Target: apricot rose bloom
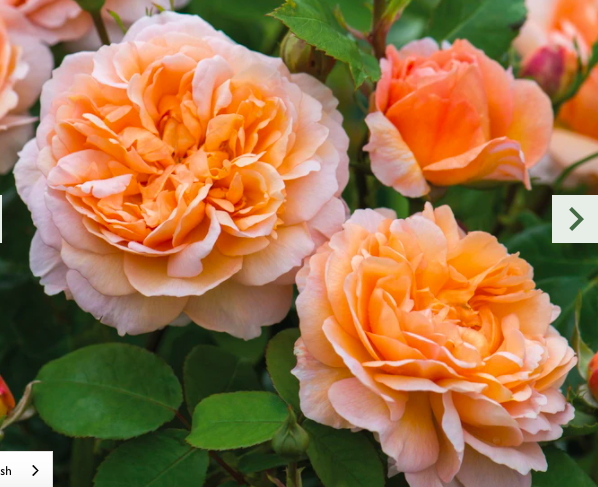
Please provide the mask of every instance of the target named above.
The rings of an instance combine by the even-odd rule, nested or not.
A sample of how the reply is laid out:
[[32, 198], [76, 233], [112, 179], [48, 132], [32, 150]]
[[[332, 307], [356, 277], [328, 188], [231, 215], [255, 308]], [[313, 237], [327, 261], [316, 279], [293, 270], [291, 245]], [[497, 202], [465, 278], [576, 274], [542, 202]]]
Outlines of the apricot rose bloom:
[[[90, 33], [96, 37], [91, 16], [80, 7], [75, 0], [0, 0], [0, 4], [12, 8], [22, 16], [28, 24], [28, 31], [49, 44], [55, 44], [59, 42], [78, 40]], [[170, 0], [106, 0], [104, 7], [104, 19], [112, 35], [111, 39], [118, 35], [120, 29], [108, 13], [109, 10], [118, 14], [126, 27], [135, 21], [145, 16], [148, 10], [159, 8], [170, 9]], [[174, 5], [178, 8], [187, 4], [189, 0], [176, 0]]]
[[102, 47], [97, 53], [83, 52], [68, 56], [44, 88], [41, 100], [41, 122], [36, 139], [26, 145], [15, 170], [18, 191], [31, 210], [37, 230], [31, 249], [31, 267], [50, 295], [63, 291], [84, 309], [121, 332], [135, 334], [158, 329], [185, 315], [201, 326], [248, 339], [260, 335], [260, 327], [279, 322], [292, 306], [294, 275], [305, 257], [340, 227], [345, 218], [345, 206], [338, 196], [348, 181], [348, 140], [331, 90], [308, 75], [291, 75], [280, 60], [256, 53], [238, 45], [198, 17], [167, 12], [142, 19], [132, 26], [123, 43]]
[[411, 487], [478, 487], [531, 486], [531, 470], [546, 470], [546, 461], [538, 442], [560, 438], [563, 425], [573, 418], [573, 409], [558, 390], [577, 360], [567, 341], [550, 325], [560, 310], [551, 304], [548, 295], [535, 287], [532, 268], [526, 261], [510, 253], [490, 234], [482, 232], [463, 233], [447, 205], [433, 210], [429, 202], [423, 212], [401, 221], [372, 210], [358, 210], [333, 237], [310, 258], [296, 277], [300, 292], [297, 302], [301, 335], [295, 346], [298, 363], [293, 373], [300, 381], [301, 410], [309, 419], [337, 428], [367, 429], [375, 434], [389, 458], [389, 475], [404, 472]]
[[[515, 46], [524, 57], [524, 61], [548, 46], [558, 43], [562, 46], [570, 45], [569, 50], [579, 50], [582, 55], [582, 62], [586, 62], [593, 44], [598, 41], [598, 0], [526, 0], [529, 12], [528, 19]], [[586, 157], [598, 152], [598, 68], [594, 68], [576, 96], [561, 107], [550, 145], [548, 157], [534, 170], [533, 175], [550, 182], [557, 178], [565, 168]], [[598, 188], [598, 157], [576, 169], [568, 180], [570, 184], [584, 183], [594, 189]]]
[[6, 174], [13, 166], [18, 158], [17, 154], [33, 133], [33, 124], [36, 119], [27, 112], [38, 99], [43, 84], [50, 76], [53, 65], [53, 59], [50, 50], [36, 38], [24, 32], [22, 19], [11, 11], [0, 4], [0, 150], [3, 154], [0, 158], [0, 174]]
[[387, 47], [386, 58], [381, 60], [382, 77], [377, 86], [375, 96], [376, 111], [366, 117], [371, 139], [365, 149], [370, 152], [372, 171], [382, 183], [409, 197], [419, 197], [431, 191], [428, 183], [438, 186], [475, 183], [482, 181], [522, 181], [529, 187], [528, 169], [538, 162], [547, 150], [553, 123], [551, 102], [534, 81], [514, 80], [513, 75], [468, 42], [461, 39], [441, 48], [430, 38], [410, 43], [400, 50], [391, 45]]

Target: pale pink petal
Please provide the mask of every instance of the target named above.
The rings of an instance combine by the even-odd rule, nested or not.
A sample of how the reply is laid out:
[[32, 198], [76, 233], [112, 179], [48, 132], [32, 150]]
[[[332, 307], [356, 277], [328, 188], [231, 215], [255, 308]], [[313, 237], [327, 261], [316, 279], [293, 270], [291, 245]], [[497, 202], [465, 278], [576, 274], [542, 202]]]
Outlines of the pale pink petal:
[[236, 337], [248, 340], [261, 335], [261, 327], [268, 326], [281, 322], [287, 314], [291, 306], [293, 298], [293, 286], [283, 286], [272, 284], [261, 286], [246, 286], [229, 280], [200, 296], [191, 296], [184, 310], [193, 321], [204, 328], [221, 332], [226, 332]]
[[55, 295], [68, 289], [66, 278], [68, 270], [61, 259], [60, 252], [44, 243], [40, 236], [40, 232], [36, 232], [32, 241], [30, 252], [30, 264], [32, 272], [35, 276], [41, 278], [41, 283], [44, 287], [45, 292], [49, 295]]
[[466, 448], [463, 465], [457, 477], [464, 487], [478, 487], [482, 485], [486, 487], [531, 487], [532, 483], [531, 473], [523, 475], [507, 467], [498, 464], [486, 457], [480, 454], [471, 448]]

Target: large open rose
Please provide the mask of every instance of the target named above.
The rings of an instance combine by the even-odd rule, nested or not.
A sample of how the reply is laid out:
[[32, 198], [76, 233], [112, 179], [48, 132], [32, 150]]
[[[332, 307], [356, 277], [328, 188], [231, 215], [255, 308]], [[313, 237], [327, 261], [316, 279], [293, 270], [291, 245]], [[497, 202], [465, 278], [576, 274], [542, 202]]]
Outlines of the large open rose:
[[3, 154], [0, 158], [0, 174], [5, 174], [12, 168], [17, 159], [17, 154], [33, 133], [33, 123], [36, 119], [28, 114], [28, 110], [36, 101], [40, 94], [43, 83], [50, 77], [53, 64], [53, 59], [50, 50], [35, 37], [27, 33], [23, 20], [18, 14], [0, 4], [0, 150]]
[[400, 50], [391, 45], [387, 47], [386, 58], [381, 60], [382, 77], [377, 86], [375, 97], [376, 111], [366, 118], [370, 133], [370, 142], [364, 149], [370, 151], [372, 171], [382, 183], [409, 197], [419, 197], [431, 191], [428, 183], [438, 186], [477, 183], [481, 181], [522, 181], [529, 187], [528, 169], [538, 162], [547, 150], [552, 128], [553, 114], [550, 101], [534, 81], [514, 79], [512, 73], [464, 40], [456, 40], [452, 46], [440, 47], [430, 38], [410, 43]]
[[558, 390], [576, 361], [574, 351], [550, 324], [558, 314], [548, 295], [535, 288], [530, 265], [516, 255], [511, 255], [492, 235], [482, 232], [463, 233], [448, 206], [433, 209], [428, 203], [424, 211], [405, 220], [394, 220], [372, 210], [357, 211], [340, 232], [318, 250], [296, 276], [300, 292], [297, 304], [302, 334], [294, 349], [299, 361], [293, 372], [300, 381], [301, 409], [308, 418], [338, 428], [361, 428], [374, 432], [390, 461], [390, 474], [404, 472], [411, 487], [480, 487], [531, 486], [531, 470], [546, 470], [546, 462], [538, 442], [560, 438], [563, 425], [573, 418], [573, 409]]
[[19, 193], [28, 205], [38, 230], [31, 247], [31, 267], [50, 293], [66, 292], [83, 308], [122, 333], [143, 333], [162, 327], [184, 314], [204, 327], [247, 338], [260, 334], [260, 327], [280, 321], [292, 304], [294, 274], [304, 258], [343, 223], [346, 207], [338, 197], [348, 179], [347, 137], [332, 92], [317, 80], [306, 75], [291, 75], [280, 60], [259, 54], [238, 45], [196, 16], [165, 13], [140, 20], [129, 31], [123, 43], [67, 57], [42, 92], [41, 122], [36, 139], [28, 143], [15, 170]]

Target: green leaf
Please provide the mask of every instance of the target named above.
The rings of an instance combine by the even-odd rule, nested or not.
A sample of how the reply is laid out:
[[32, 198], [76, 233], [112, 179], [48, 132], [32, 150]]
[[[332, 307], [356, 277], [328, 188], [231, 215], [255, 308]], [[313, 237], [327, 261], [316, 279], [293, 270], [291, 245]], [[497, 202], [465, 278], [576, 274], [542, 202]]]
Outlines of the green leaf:
[[527, 229], [514, 237], [506, 244], [511, 253], [520, 252], [522, 257], [534, 267], [535, 280], [539, 280], [557, 276], [589, 276], [595, 272], [598, 267], [598, 247], [594, 244], [552, 244], [552, 224], [545, 224]]
[[210, 335], [218, 346], [232, 353], [241, 359], [251, 364], [255, 364], [261, 361], [264, 355], [264, 351], [268, 342], [270, 331], [265, 327], [259, 337], [248, 341], [234, 337], [226, 333], [212, 332]]
[[266, 361], [268, 370], [272, 379], [273, 384], [280, 396], [298, 412], [300, 412], [299, 395], [299, 381], [289, 372], [297, 365], [297, 360], [294, 354], [294, 345], [300, 335], [298, 328], [293, 328], [282, 331], [273, 338], [268, 345], [266, 353]]
[[558, 305], [561, 309], [561, 313], [558, 318], [553, 324], [562, 335], [566, 337], [572, 336], [575, 328], [575, 307], [577, 295], [580, 291], [583, 297], [578, 327], [585, 341], [591, 349], [598, 349], [598, 328], [596, 324], [598, 320], [598, 280], [591, 281], [583, 277], [569, 276], [562, 276], [537, 281], [537, 287], [548, 293], [552, 303]]
[[348, 65], [356, 86], [359, 87], [365, 80], [369, 79], [375, 82], [380, 78], [380, 68], [374, 57], [362, 52], [357, 43], [340, 25], [330, 7], [325, 3], [319, 0], [287, 0], [282, 6], [276, 9], [269, 15], [281, 21], [299, 38], [330, 56]]
[[576, 409], [574, 418], [564, 429], [563, 437], [569, 437], [582, 436], [592, 434], [598, 431], [598, 420], [594, 416]]
[[270, 453], [255, 453], [251, 454], [248, 454], [239, 459], [238, 468], [241, 473], [248, 474], [254, 473], [276, 468], [287, 465], [290, 462], [278, 455]]
[[265, 392], [238, 392], [214, 395], [205, 399], [196, 407], [193, 417], [193, 428], [187, 440], [191, 445], [208, 450], [226, 450], [252, 446], [270, 440], [276, 431], [286, 420], [288, 412], [286, 403], [273, 393]]
[[574, 460], [566, 453], [554, 447], [547, 447], [544, 450], [548, 464], [548, 472], [533, 472], [532, 483], [532, 487], [561, 487], [565, 486], [586, 487], [596, 487], [596, 485]]
[[184, 367], [184, 382], [186, 401], [191, 415], [199, 402], [212, 394], [260, 389], [260, 384], [253, 368], [248, 364], [240, 360], [238, 356], [220, 348], [209, 345], [199, 345], [191, 351], [186, 360]]
[[315, 471], [325, 487], [383, 487], [385, 483], [385, 477], [382, 464], [372, 443], [361, 433], [353, 433], [348, 430], [338, 430], [307, 420], [301, 425], [310, 434], [310, 445], [308, 449], [308, 455]]
[[571, 340], [571, 344], [576, 352], [578, 357], [577, 367], [580, 374], [583, 379], [587, 380], [588, 366], [594, 355], [594, 353], [583, 340], [580, 330], [580, 321], [582, 305], [582, 293], [580, 289], [575, 304], [575, 325], [573, 335]]
[[204, 482], [209, 462], [208, 451], [195, 449], [185, 442], [187, 432], [182, 430], [166, 430], [157, 432], [126, 442], [113, 451], [99, 467], [94, 483], [94, 487], [173, 487], [200, 487]]
[[433, 13], [428, 34], [439, 42], [445, 40], [452, 42], [457, 39], [467, 39], [475, 46], [494, 59], [498, 59], [506, 53], [526, 19], [527, 12], [524, 0], [442, 0]]
[[181, 387], [171, 368], [157, 356], [141, 348], [122, 344], [104, 344], [86, 347], [47, 364], [41, 370], [37, 378], [41, 382], [34, 386], [34, 404], [43, 420], [57, 432], [73, 437], [94, 437], [104, 439], [127, 439], [152, 431], [173, 418], [182, 401]]

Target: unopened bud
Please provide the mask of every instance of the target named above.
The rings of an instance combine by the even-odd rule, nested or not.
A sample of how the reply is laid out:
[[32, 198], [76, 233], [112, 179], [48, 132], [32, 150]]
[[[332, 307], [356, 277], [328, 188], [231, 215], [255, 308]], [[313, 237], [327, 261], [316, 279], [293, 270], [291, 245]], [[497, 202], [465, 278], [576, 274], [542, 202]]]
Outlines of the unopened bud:
[[334, 66], [335, 60], [323, 52], [316, 49], [289, 31], [281, 43], [280, 51], [280, 55], [287, 66], [292, 73], [297, 73], [302, 72], [307, 73], [317, 78], [322, 81], [325, 81], [328, 75]]
[[564, 45], [555, 43], [544, 46], [538, 49], [534, 52], [524, 61], [520, 76], [534, 79], [553, 101], [558, 100], [568, 89], [575, 79], [579, 65], [578, 54], [573, 50]]
[[588, 380], [588, 387], [593, 397], [598, 401], [598, 353], [593, 356], [588, 365], [588, 372], [587, 376]]
[[0, 375], [0, 424], [9, 412], [10, 413], [15, 407], [15, 401], [12, 394], [10, 390]]
[[305, 454], [309, 445], [309, 436], [305, 430], [298, 424], [294, 413], [290, 408], [288, 417], [285, 422], [276, 432], [272, 440], [272, 446], [274, 451], [279, 455], [284, 458], [292, 461], [297, 460]]

